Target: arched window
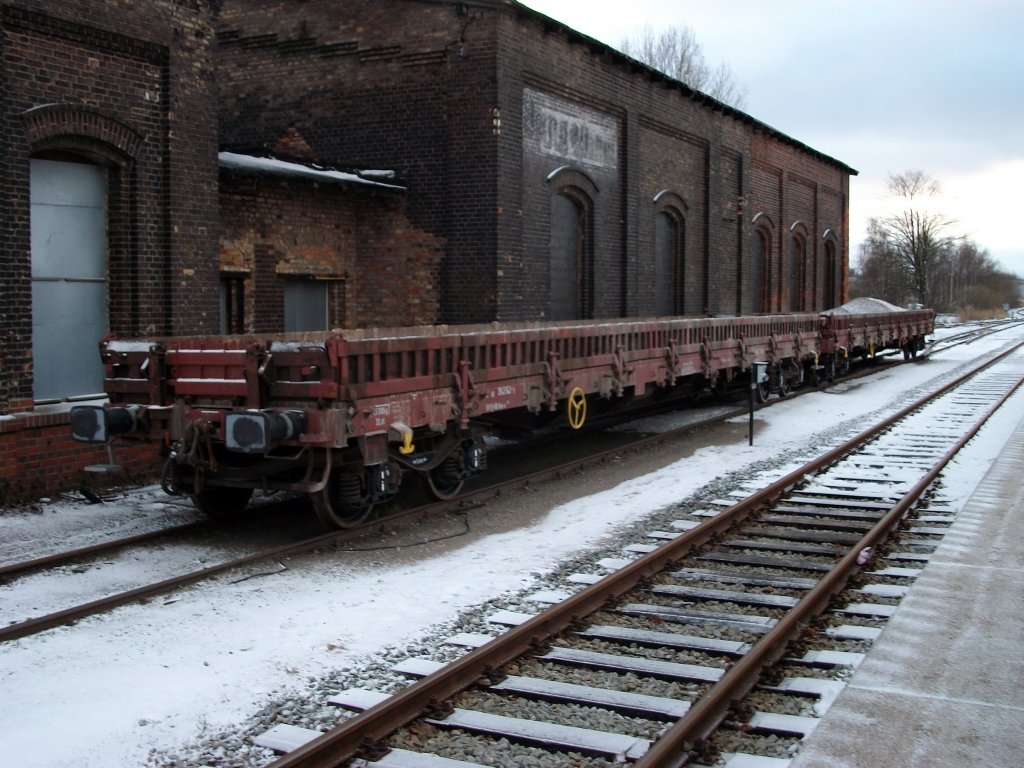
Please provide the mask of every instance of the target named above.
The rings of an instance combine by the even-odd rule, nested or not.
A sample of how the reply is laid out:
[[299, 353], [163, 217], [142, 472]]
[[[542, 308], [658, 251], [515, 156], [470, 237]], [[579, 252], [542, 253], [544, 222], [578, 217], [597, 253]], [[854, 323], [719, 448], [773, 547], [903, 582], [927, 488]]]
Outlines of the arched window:
[[823, 304], [821, 309], [829, 309], [839, 305], [839, 299], [837, 289], [837, 252], [835, 239], [830, 232], [826, 234], [824, 249], [824, 263], [822, 268], [824, 281], [823, 290]]
[[550, 206], [550, 223], [549, 238], [550, 270], [549, 277], [550, 317], [555, 320], [584, 319], [594, 317], [594, 265], [593, 196], [598, 190], [586, 174], [571, 168], [562, 168], [548, 177], [553, 187]]
[[806, 239], [802, 232], [795, 232], [791, 240], [789, 267], [789, 311], [803, 311], [806, 307], [807, 292], [806, 287]]
[[582, 279], [585, 237], [584, 214], [583, 208], [571, 195], [556, 194], [551, 198], [550, 259], [550, 285], [551, 317], [556, 320], [577, 318], [581, 316], [583, 302]]
[[775, 238], [773, 231], [774, 225], [770, 217], [763, 212], [759, 212], [750, 220], [753, 226], [752, 233], [750, 272], [751, 273], [752, 311], [760, 313], [769, 313], [781, 310], [782, 272], [773, 252], [773, 245]]
[[97, 395], [103, 392], [104, 369], [97, 353], [97, 342], [114, 326], [122, 333], [136, 333], [139, 277], [133, 257], [135, 193], [131, 168], [144, 143], [143, 137], [124, 124], [89, 108], [64, 104], [50, 104], [23, 112], [21, 116], [30, 147], [29, 176], [29, 213], [31, 284], [33, 398], [38, 402]]
[[683, 290], [685, 278], [685, 219], [676, 207], [667, 207], [656, 213], [655, 230], [654, 273], [654, 314], [664, 316], [685, 314], [685, 299]]
[[765, 227], [759, 227], [754, 230], [753, 239], [753, 271], [752, 280], [754, 304], [754, 311], [760, 313], [772, 312], [770, 283], [771, 267], [771, 236], [769, 230]]

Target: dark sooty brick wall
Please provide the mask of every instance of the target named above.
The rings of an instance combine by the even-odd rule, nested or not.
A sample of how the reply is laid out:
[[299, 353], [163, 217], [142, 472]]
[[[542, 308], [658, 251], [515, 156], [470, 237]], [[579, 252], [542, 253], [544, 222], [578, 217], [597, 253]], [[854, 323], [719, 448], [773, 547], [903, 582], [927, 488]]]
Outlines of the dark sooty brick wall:
[[[438, 2], [431, 0], [352, 0], [343, 4], [312, 0], [285, 11], [271, 0], [226, 0], [221, 16], [222, 126], [225, 144], [236, 147], [271, 146], [291, 128], [299, 131], [320, 159], [338, 165], [393, 167], [409, 185], [409, 215], [414, 224], [445, 240], [442, 319], [453, 322], [550, 318], [550, 197], [561, 192], [586, 193], [590, 217], [586, 251], [591, 263], [589, 316], [632, 316], [649, 313], [654, 295], [656, 212], [670, 206], [682, 226], [680, 304], [685, 314], [729, 314], [760, 310], [763, 274], [773, 310], [799, 304], [809, 309], [835, 305], [843, 296], [824, 297], [821, 260], [826, 232], [835, 237], [840, 251], [834, 284], [845, 284], [848, 177], [851, 169], [743, 115], [687, 90], [520, 6], [494, 2]], [[790, 232], [806, 231], [803, 297], [791, 296]], [[755, 220], [772, 244], [766, 265], [754, 242]]]
[[[539, 316], [544, 310], [551, 187], [559, 168], [573, 166], [588, 175], [597, 191], [593, 236], [597, 278], [595, 316], [642, 315], [654, 304], [655, 214], [669, 205], [679, 214], [684, 234], [680, 255], [684, 274], [677, 306], [686, 314], [733, 314], [759, 311], [760, 253], [751, 247], [755, 218], [772, 233], [773, 293], [789, 289], [777, 277], [790, 253], [787, 235], [796, 224], [807, 229], [805, 309], [822, 309], [841, 303], [843, 294], [825, 297], [820, 262], [824, 257], [823, 238], [834, 235], [839, 248], [836, 282], [845, 280], [848, 190], [851, 169], [759, 124], [753, 118], [726, 108], [642, 68], [633, 65], [598, 44], [527, 12], [502, 16], [498, 65], [504, 135], [509, 141], [500, 155], [508, 175], [520, 173], [520, 184], [500, 186], [499, 210], [509, 212], [500, 223], [512, 252], [505, 257], [519, 273], [510, 284], [530, 286], [502, 307], [520, 306], [517, 316]], [[540, 101], [546, 114], [538, 126], [531, 103]], [[788, 305], [791, 297], [772, 295], [777, 308]], [[764, 184], [765, 172], [778, 180], [776, 184]]]
[[496, 137], [491, 133], [494, 107], [494, 25], [460, 14], [454, 3], [308, 0], [285, 13], [277, 2], [225, 2], [220, 18], [221, 104], [222, 141], [225, 148], [243, 151], [273, 146], [291, 130], [301, 135], [317, 160], [338, 167], [394, 169], [409, 185], [408, 214], [413, 226], [446, 243], [442, 283], [444, 314], [437, 320], [467, 320], [496, 317]]
[[[34, 157], [93, 163], [106, 169], [107, 286], [110, 331], [124, 335], [217, 330], [216, 231], [217, 226], [216, 117], [213, 76], [213, 11], [205, 0], [142, 0], [132, 3], [98, 3], [87, 0], [1, 0], [0, 13], [0, 180], [2, 237], [0, 255], [0, 414], [20, 414], [4, 425], [2, 482], [15, 491], [19, 485], [37, 485], [48, 470], [57, 478], [75, 449], [58, 450], [54, 415], [33, 415], [32, 306], [29, 197], [29, 160]], [[51, 447], [49, 469], [29, 457], [36, 438]], [[8, 461], [9, 446], [17, 444], [20, 460]]]

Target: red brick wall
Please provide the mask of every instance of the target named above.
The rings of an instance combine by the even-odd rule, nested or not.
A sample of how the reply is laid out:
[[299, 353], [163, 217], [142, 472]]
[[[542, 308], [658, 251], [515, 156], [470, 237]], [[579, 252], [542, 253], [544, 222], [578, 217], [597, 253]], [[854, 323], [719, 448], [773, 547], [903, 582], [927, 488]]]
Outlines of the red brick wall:
[[22, 414], [18, 416], [0, 418], [0, 505], [16, 503], [67, 490], [78, 489], [86, 482], [91, 490], [109, 483], [126, 482], [147, 482], [154, 479], [160, 468], [159, 445], [124, 442], [114, 443], [114, 461], [124, 469], [118, 473], [87, 476], [83, 468], [91, 464], [107, 464], [109, 460], [105, 447], [78, 443], [71, 440], [68, 413]]
[[[847, 301], [849, 276], [849, 174], [836, 167], [818, 162], [811, 156], [760, 133], [755, 133], [751, 141], [752, 179], [748, 210], [752, 216], [760, 213], [770, 221], [773, 238], [774, 269], [777, 277], [784, 271], [784, 262], [788, 259], [793, 226], [804, 225], [808, 233], [807, 251], [809, 284], [813, 309], [827, 309]], [[837, 297], [827, 297], [824, 292], [826, 282], [824, 271], [826, 235], [834, 237], [837, 245]], [[782, 296], [776, 296], [776, 309], [790, 298], [783, 279]]]
[[221, 269], [245, 272], [246, 328], [253, 332], [278, 332], [283, 330], [283, 282], [287, 277], [329, 279], [333, 310], [332, 326], [342, 328], [434, 324], [439, 318], [442, 241], [412, 226], [404, 213], [404, 193], [355, 184], [336, 184], [224, 171], [221, 177]]

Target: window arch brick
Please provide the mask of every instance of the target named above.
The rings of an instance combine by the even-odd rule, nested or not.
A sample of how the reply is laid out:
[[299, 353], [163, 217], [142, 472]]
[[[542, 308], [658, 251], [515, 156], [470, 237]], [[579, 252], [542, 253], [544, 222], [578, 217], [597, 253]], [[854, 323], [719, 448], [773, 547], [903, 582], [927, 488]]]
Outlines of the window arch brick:
[[55, 104], [36, 108], [25, 112], [22, 116], [30, 146], [33, 153], [51, 149], [78, 151], [111, 162], [123, 163], [137, 157], [143, 140], [139, 134], [128, 126], [97, 111], [71, 105]]

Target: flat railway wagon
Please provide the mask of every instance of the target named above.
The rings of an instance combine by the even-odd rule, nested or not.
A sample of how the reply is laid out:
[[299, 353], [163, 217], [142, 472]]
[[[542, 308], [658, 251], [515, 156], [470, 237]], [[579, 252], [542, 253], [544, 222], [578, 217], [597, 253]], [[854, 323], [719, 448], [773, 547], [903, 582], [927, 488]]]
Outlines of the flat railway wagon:
[[754, 361], [767, 363], [767, 377], [756, 385], [760, 399], [843, 373], [851, 358], [872, 356], [882, 350], [901, 350], [905, 357], [915, 356], [934, 327], [931, 309], [863, 314], [809, 313], [728, 318], [677, 318], [431, 327], [316, 333], [124, 340], [111, 337], [100, 342], [109, 404], [74, 407], [71, 419], [72, 436], [80, 442], [108, 443], [116, 436], [163, 441], [167, 455], [161, 482], [169, 493], [189, 495], [199, 509], [215, 517], [243, 510], [255, 489], [296, 491], [308, 494], [319, 519], [329, 527], [348, 527], [363, 521], [375, 505], [395, 497], [405, 474], [418, 474], [438, 499], [455, 498], [466, 479], [485, 470], [487, 461], [483, 436], [494, 424], [533, 426], [562, 417], [576, 430], [584, 425], [588, 408], [614, 408], [644, 397], [696, 395], [706, 387], [718, 391], [749, 381]]

